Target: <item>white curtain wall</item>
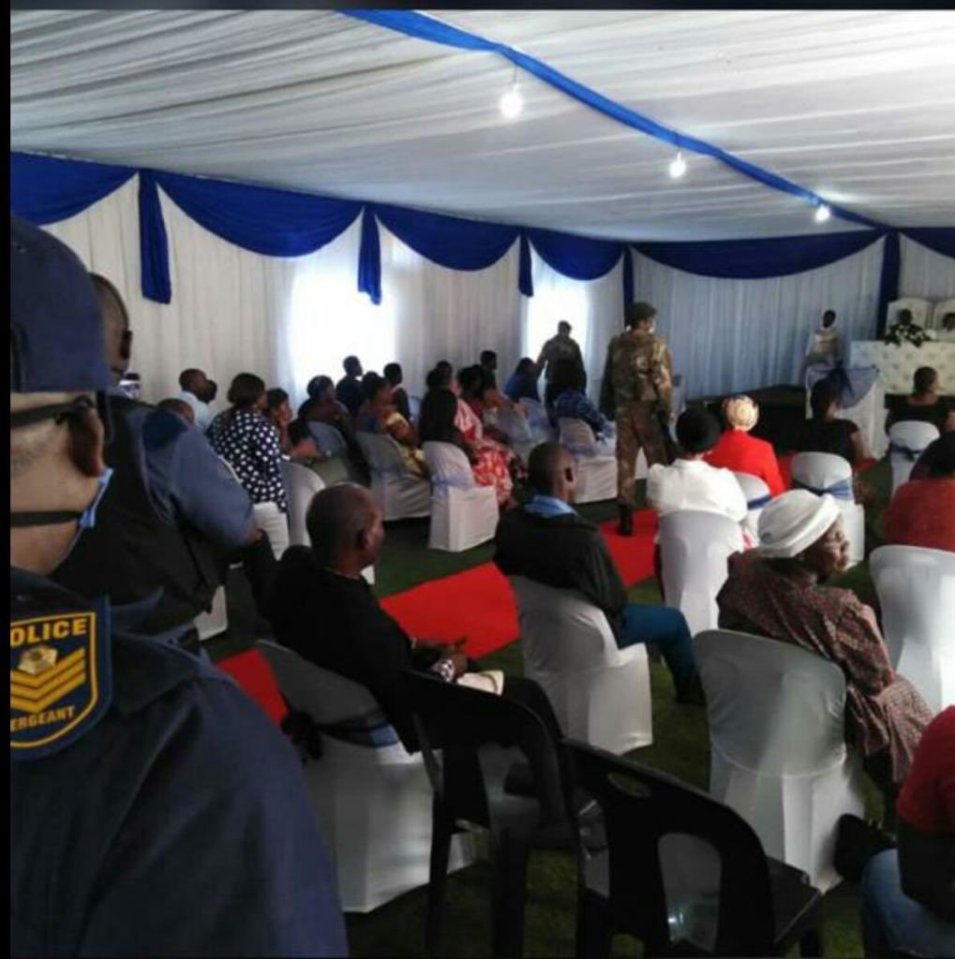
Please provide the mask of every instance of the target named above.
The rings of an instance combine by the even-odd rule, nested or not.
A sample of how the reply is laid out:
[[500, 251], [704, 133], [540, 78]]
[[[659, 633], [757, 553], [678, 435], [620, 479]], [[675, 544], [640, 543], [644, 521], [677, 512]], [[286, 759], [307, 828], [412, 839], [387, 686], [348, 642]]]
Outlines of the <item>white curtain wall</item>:
[[[309, 256], [291, 259], [265, 257], [238, 248], [204, 230], [162, 195], [171, 255], [173, 298], [168, 306], [145, 300], [141, 295], [136, 179], [75, 218], [47, 227], [75, 250], [88, 267], [112, 279], [129, 305], [134, 336], [132, 368], [141, 375], [144, 398], [152, 402], [177, 393], [180, 370], [197, 365], [220, 383], [219, 406], [234, 374], [249, 370], [290, 391], [294, 404], [304, 399], [307, 380], [321, 372], [339, 378], [344, 355], [357, 353], [366, 369], [379, 370], [392, 359], [403, 364], [408, 392], [422, 394], [424, 373], [440, 358], [458, 366], [476, 362], [481, 349], [496, 350], [502, 382], [522, 355], [534, 357], [561, 319], [569, 320], [584, 351], [592, 395], [597, 395], [608, 341], [622, 326], [622, 263], [600, 280], [584, 282], [564, 278], [533, 254], [534, 298], [523, 298], [517, 290], [518, 244], [495, 266], [476, 272], [451, 271], [425, 260], [381, 227], [382, 303], [375, 307], [357, 288], [359, 221], [330, 245]], [[834, 265], [791, 277], [751, 281], [709, 279], [679, 272], [634, 254], [636, 298], [652, 301], [659, 309], [658, 328], [671, 344], [676, 371], [683, 374], [688, 398], [796, 381], [809, 331], [825, 308], [835, 309], [847, 340], [874, 336], [882, 241]], [[917, 262], [907, 253], [902, 263]]]
[[734, 280], [700, 277], [664, 266], [636, 253], [635, 257], [635, 299], [649, 301], [658, 308], [657, 329], [670, 342], [675, 372], [682, 374], [688, 399], [787, 383], [797, 384], [810, 333], [827, 307], [837, 311], [839, 329], [845, 341], [874, 338], [877, 326], [876, 317], [884, 239], [866, 249], [829, 266], [786, 277], [757, 280]]
[[920, 297], [935, 301], [943, 300], [955, 297], [955, 260], [937, 253], [901, 235], [900, 242], [900, 268], [899, 297]]
[[140, 374], [144, 398], [153, 402], [178, 392], [178, 373], [186, 367], [199, 366], [220, 384], [219, 405], [223, 406], [229, 381], [238, 372], [251, 371], [291, 392], [294, 404], [304, 399], [307, 381], [320, 372], [339, 378], [344, 355], [357, 353], [367, 370], [380, 370], [392, 359], [403, 364], [408, 392], [423, 394], [425, 373], [441, 358], [457, 367], [477, 362], [481, 349], [498, 352], [500, 380], [505, 380], [523, 354], [535, 357], [561, 318], [570, 321], [587, 358], [590, 377], [598, 386], [605, 347], [622, 314], [621, 265], [599, 280], [581, 283], [562, 276], [533, 255], [535, 298], [525, 299], [518, 291], [518, 243], [494, 266], [475, 272], [451, 271], [425, 260], [381, 226], [382, 302], [378, 307], [356, 291], [360, 220], [331, 244], [311, 255], [292, 259], [266, 257], [232, 246], [191, 220], [160, 191], [169, 242], [173, 293], [171, 305], [161, 305], [142, 298], [141, 291], [136, 179], [75, 218], [46, 227], [73, 248], [88, 267], [112, 279], [128, 304], [134, 336], [132, 369]]

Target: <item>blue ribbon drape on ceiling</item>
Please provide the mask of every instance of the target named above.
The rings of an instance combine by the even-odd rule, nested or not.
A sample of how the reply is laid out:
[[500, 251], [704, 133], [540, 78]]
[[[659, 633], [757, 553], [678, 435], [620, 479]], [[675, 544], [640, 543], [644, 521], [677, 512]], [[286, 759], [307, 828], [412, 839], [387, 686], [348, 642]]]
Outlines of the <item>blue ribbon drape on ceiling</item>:
[[868, 231], [856, 231], [836, 234], [797, 236], [767, 239], [633, 244], [636, 251], [661, 264], [697, 275], [730, 279], [760, 279], [794, 274], [823, 267], [859, 252], [880, 239], [885, 234]]
[[43, 225], [58, 222], [76, 215], [109, 195], [128, 181], [137, 172], [134, 168], [62, 159], [46, 156], [11, 153], [11, 211], [37, 225]]
[[[549, 85], [610, 118], [675, 147], [710, 157], [739, 173], [768, 187], [786, 193], [815, 206], [823, 204], [824, 200], [816, 194], [781, 176], [757, 166], [710, 143], [675, 131], [583, 85], [541, 61], [505, 44], [496, 42], [414, 11], [392, 10], [341, 10], [343, 14], [423, 40], [469, 51], [496, 53]], [[833, 214], [843, 219], [872, 228], [885, 228], [882, 224], [834, 204], [827, 203]]]

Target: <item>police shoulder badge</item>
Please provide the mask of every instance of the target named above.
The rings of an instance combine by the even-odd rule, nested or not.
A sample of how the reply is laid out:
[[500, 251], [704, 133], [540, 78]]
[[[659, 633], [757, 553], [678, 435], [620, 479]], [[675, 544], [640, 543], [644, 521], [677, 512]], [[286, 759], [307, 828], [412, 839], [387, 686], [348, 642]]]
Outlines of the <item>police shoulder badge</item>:
[[39, 612], [11, 619], [10, 645], [11, 653], [11, 708], [10, 712], [11, 758], [17, 760], [40, 758], [66, 747], [99, 721], [111, 701], [111, 665], [109, 643], [109, 607], [106, 599], [92, 601], [84, 608]]

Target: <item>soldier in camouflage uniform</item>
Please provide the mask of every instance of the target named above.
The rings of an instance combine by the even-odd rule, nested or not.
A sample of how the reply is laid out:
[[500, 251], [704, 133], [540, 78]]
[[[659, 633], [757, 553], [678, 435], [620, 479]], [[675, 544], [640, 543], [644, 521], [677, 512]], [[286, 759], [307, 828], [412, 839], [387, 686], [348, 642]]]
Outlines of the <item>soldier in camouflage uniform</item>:
[[670, 422], [672, 390], [672, 365], [669, 350], [665, 342], [653, 333], [655, 308], [644, 302], [636, 302], [626, 307], [626, 331], [615, 337], [609, 345], [601, 392], [601, 410], [616, 420], [616, 453], [618, 469], [618, 501], [620, 513], [619, 533], [632, 536], [635, 502], [635, 472], [637, 456], [643, 447], [648, 465], [669, 462], [661, 424]]
[[537, 376], [545, 372], [545, 377], [548, 382], [553, 379], [554, 372], [561, 360], [572, 360], [584, 375], [584, 389], [586, 389], [586, 373], [580, 348], [578, 344], [570, 335], [572, 327], [565, 319], [558, 323], [558, 331], [557, 335], [546, 341], [536, 362]]

